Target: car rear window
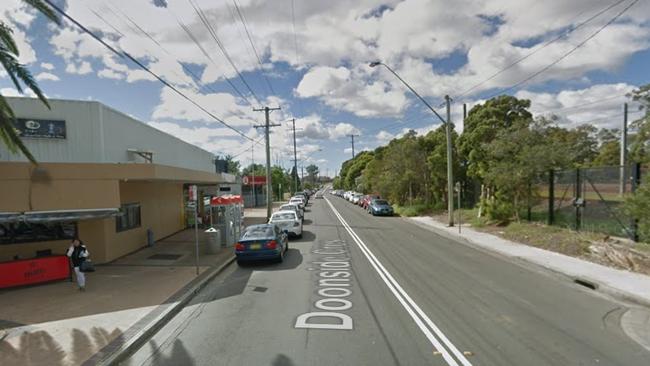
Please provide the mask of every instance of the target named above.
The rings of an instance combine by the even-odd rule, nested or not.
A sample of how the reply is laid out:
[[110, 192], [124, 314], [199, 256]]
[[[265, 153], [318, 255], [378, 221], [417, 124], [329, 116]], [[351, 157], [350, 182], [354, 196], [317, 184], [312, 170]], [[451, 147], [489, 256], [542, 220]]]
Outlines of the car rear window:
[[291, 212], [288, 212], [284, 213], [277, 213], [272, 215], [271, 220], [271, 221], [282, 220], [291, 220], [295, 219], [295, 213]]
[[285, 205], [280, 207], [280, 210], [285, 210], [294, 211], [296, 210], [296, 206], [292, 205]]
[[378, 205], [388, 205], [388, 202], [385, 200], [374, 200], [374, 203]]
[[249, 240], [269, 238], [274, 236], [274, 234], [272, 226], [256, 226], [254, 227], [250, 227], [246, 228], [244, 234], [242, 235], [242, 239]]

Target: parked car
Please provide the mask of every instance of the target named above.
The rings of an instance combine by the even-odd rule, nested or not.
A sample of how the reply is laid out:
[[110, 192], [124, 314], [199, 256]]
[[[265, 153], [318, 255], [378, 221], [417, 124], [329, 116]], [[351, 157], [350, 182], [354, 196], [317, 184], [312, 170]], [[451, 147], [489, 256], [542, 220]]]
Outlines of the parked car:
[[386, 200], [382, 199], [373, 199], [370, 203], [368, 210], [368, 212], [374, 216], [380, 215], [391, 216], [394, 214], [393, 208]]
[[298, 205], [303, 212], [304, 212], [306, 204], [304, 198], [300, 197], [293, 197], [289, 200], [289, 204], [294, 204]]
[[377, 194], [372, 194], [364, 196], [360, 204], [360, 205], [364, 210], [368, 210], [369, 206], [373, 199], [380, 199], [381, 197]]
[[261, 224], [259, 225], [252, 225], [245, 228], [240, 239], [235, 245], [235, 254], [238, 265], [248, 261], [263, 260], [276, 260], [282, 262], [285, 254], [288, 248], [288, 234], [280, 229], [277, 225], [271, 224]]
[[351, 202], [355, 204], [357, 204], [363, 195], [358, 193], [357, 193], [353, 195], [352, 198]]
[[287, 203], [288, 204], [284, 204], [279, 207], [278, 211], [293, 211], [302, 219], [300, 220], [304, 219], [304, 212], [297, 204], [293, 204]]
[[303, 228], [302, 219], [293, 211], [279, 211], [272, 214], [272, 215], [269, 221], [270, 224], [274, 224], [280, 227], [280, 229], [288, 233], [289, 236], [300, 237], [302, 236], [302, 226]]

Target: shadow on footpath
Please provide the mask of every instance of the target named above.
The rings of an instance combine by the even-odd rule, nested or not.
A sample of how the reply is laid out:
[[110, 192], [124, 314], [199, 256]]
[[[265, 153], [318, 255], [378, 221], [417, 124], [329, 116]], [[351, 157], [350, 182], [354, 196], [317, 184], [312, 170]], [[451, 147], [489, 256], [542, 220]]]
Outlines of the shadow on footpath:
[[66, 354], [64, 348], [46, 331], [23, 332], [20, 336], [19, 343], [16, 347], [4, 339], [0, 339], [0, 365], [51, 366], [64, 366], [81, 365], [100, 350], [110, 343], [120, 344], [124, 343], [122, 331], [118, 328], [110, 332], [100, 327], [92, 327], [88, 333], [78, 329], [72, 329], [72, 342], [70, 354]]

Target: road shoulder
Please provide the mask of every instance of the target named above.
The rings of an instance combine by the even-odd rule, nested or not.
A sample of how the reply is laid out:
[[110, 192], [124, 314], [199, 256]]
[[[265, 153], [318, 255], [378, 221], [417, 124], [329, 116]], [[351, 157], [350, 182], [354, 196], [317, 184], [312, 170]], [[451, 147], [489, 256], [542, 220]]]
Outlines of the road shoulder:
[[462, 233], [458, 234], [458, 228], [450, 227], [436, 221], [430, 217], [414, 217], [403, 219], [451, 239], [490, 251], [511, 258], [522, 260], [539, 266], [567, 277], [574, 281], [580, 281], [584, 284], [594, 286], [596, 290], [622, 300], [650, 307], [650, 276], [635, 273], [608, 267], [576, 258], [510, 241], [490, 234], [477, 231], [466, 227], [462, 227]]

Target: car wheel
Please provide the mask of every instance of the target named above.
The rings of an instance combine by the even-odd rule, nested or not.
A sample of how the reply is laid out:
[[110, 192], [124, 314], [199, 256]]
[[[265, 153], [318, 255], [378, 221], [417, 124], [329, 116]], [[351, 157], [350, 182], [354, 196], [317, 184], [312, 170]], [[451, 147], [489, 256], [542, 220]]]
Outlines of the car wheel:
[[284, 261], [284, 255], [285, 251], [281, 251], [278, 258], [278, 262], [281, 263]]
[[242, 266], [244, 266], [244, 262], [240, 260], [235, 261], [237, 262], [237, 265], [241, 267]]

